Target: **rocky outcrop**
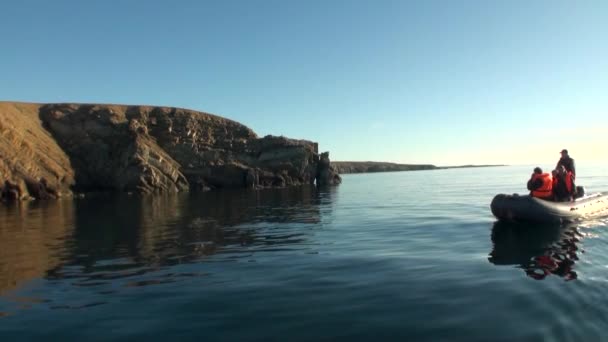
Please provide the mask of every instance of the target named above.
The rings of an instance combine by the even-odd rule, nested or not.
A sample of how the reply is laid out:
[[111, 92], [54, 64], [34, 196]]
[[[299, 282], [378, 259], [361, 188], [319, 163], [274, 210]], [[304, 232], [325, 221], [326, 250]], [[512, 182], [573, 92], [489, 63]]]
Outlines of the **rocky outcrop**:
[[325, 152], [320, 155], [320, 158], [317, 170], [316, 182], [320, 186], [336, 185], [341, 183], [341, 178], [338, 173], [334, 166], [330, 164], [329, 156], [329, 152]]
[[69, 157], [61, 148], [49, 132], [43, 128], [39, 116], [40, 105], [20, 103], [6, 103], [0, 102], [0, 182], [4, 184], [7, 179], [11, 185], [3, 187], [2, 198], [9, 199], [14, 197], [25, 198], [29, 197], [29, 189], [40, 188], [40, 179], [44, 177], [48, 182], [47, 186], [53, 187], [59, 196], [71, 193], [70, 189], [74, 184], [74, 172]]
[[78, 191], [90, 191], [109, 190], [130, 191], [146, 193], [157, 190], [178, 191], [188, 189], [188, 182], [180, 171], [180, 165], [163, 150], [149, 133], [149, 129], [145, 122], [128, 111], [126, 107], [115, 106], [71, 105], [45, 105], [40, 107], [40, 118], [44, 127], [52, 134], [56, 141], [69, 157], [75, 173], [75, 186]]
[[70, 104], [47, 104], [43, 105], [8, 103], [0, 103], [0, 129], [4, 133], [0, 142], [0, 173], [3, 178], [16, 183], [22, 197], [38, 192], [51, 197], [69, 193], [70, 189], [81, 191], [129, 191], [141, 193], [164, 191], [174, 192], [192, 189], [281, 187], [308, 184], [328, 185], [340, 183], [340, 178], [329, 164], [328, 154], [318, 155], [318, 144], [309, 141], [270, 136], [260, 138], [250, 129], [239, 123], [211, 114], [176, 108], [162, 107]]

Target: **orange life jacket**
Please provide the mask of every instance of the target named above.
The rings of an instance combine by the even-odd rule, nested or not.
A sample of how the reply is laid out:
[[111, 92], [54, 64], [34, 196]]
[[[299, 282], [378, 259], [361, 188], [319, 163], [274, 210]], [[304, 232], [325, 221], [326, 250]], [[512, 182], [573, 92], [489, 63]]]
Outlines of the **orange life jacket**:
[[568, 171], [565, 179], [566, 187], [569, 194], [572, 194], [573, 192], [573, 175], [571, 171]]
[[[567, 171], [567, 173], [564, 178], [566, 187], [568, 193], [571, 194], [573, 193], [573, 182], [574, 176], [572, 172], [571, 171]], [[553, 188], [556, 188], [558, 181], [559, 175], [558, 177], [554, 177], [552, 183]]]
[[532, 191], [531, 194], [533, 197], [544, 198], [548, 198], [552, 196], [553, 179], [550, 173], [543, 173], [541, 174], [534, 174], [532, 177], [532, 182], [540, 178], [542, 181], [542, 186], [537, 189]]

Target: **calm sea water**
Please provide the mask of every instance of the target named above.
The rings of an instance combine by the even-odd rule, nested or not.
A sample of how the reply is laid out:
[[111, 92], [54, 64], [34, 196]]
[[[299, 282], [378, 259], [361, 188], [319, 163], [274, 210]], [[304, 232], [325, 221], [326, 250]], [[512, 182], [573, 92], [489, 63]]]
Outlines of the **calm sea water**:
[[[216, 192], [168, 196], [87, 198], [81, 200], [0, 205], [0, 340], [9, 341], [49, 338], [53, 340], [150, 340], [265, 341], [355, 340], [550, 341], [589, 341], [603, 339], [608, 325], [608, 218], [564, 227], [497, 224], [488, 206], [496, 193], [523, 193], [532, 167], [502, 167], [353, 175], [346, 175], [340, 187], [318, 191], [313, 188], [255, 191]], [[578, 164], [578, 182], [590, 192], [608, 191], [608, 166]]]

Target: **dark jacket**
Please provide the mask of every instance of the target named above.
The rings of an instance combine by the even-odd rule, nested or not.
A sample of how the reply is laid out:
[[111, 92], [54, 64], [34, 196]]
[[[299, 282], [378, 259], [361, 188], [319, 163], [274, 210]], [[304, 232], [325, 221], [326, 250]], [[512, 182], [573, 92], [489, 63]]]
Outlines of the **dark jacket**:
[[574, 178], [576, 177], [575, 166], [574, 158], [573, 160], [571, 157], [567, 156], [568, 157], [564, 157], [560, 158], [556, 166], [556, 169], [558, 169], [560, 165], [564, 166], [566, 170], [572, 172]]
[[[574, 195], [574, 191], [569, 191], [567, 187], [565, 177], [570, 177], [570, 175], [560, 175], [556, 176], [557, 181], [554, 184], [553, 191], [554, 199], [557, 201], [567, 201], [571, 200], [573, 195]], [[572, 182], [573, 186], [575, 184]]]

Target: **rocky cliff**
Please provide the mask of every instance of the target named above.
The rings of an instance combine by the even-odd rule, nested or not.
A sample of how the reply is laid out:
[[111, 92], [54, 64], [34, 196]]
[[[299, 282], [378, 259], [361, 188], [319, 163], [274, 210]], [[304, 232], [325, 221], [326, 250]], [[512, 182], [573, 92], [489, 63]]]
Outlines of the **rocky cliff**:
[[330, 164], [328, 153], [319, 154], [317, 144], [309, 141], [270, 136], [259, 138], [252, 130], [237, 122], [211, 114], [176, 108], [139, 106], [72, 104], [32, 104], [0, 102], [0, 177], [7, 182], [4, 187], [4, 197], [23, 197], [30, 196], [39, 198], [69, 195], [73, 189], [79, 192], [96, 191], [129, 191], [141, 193], [160, 191], [184, 191], [192, 189], [281, 187], [306, 184], [329, 185], [338, 184], [342, 181]]

